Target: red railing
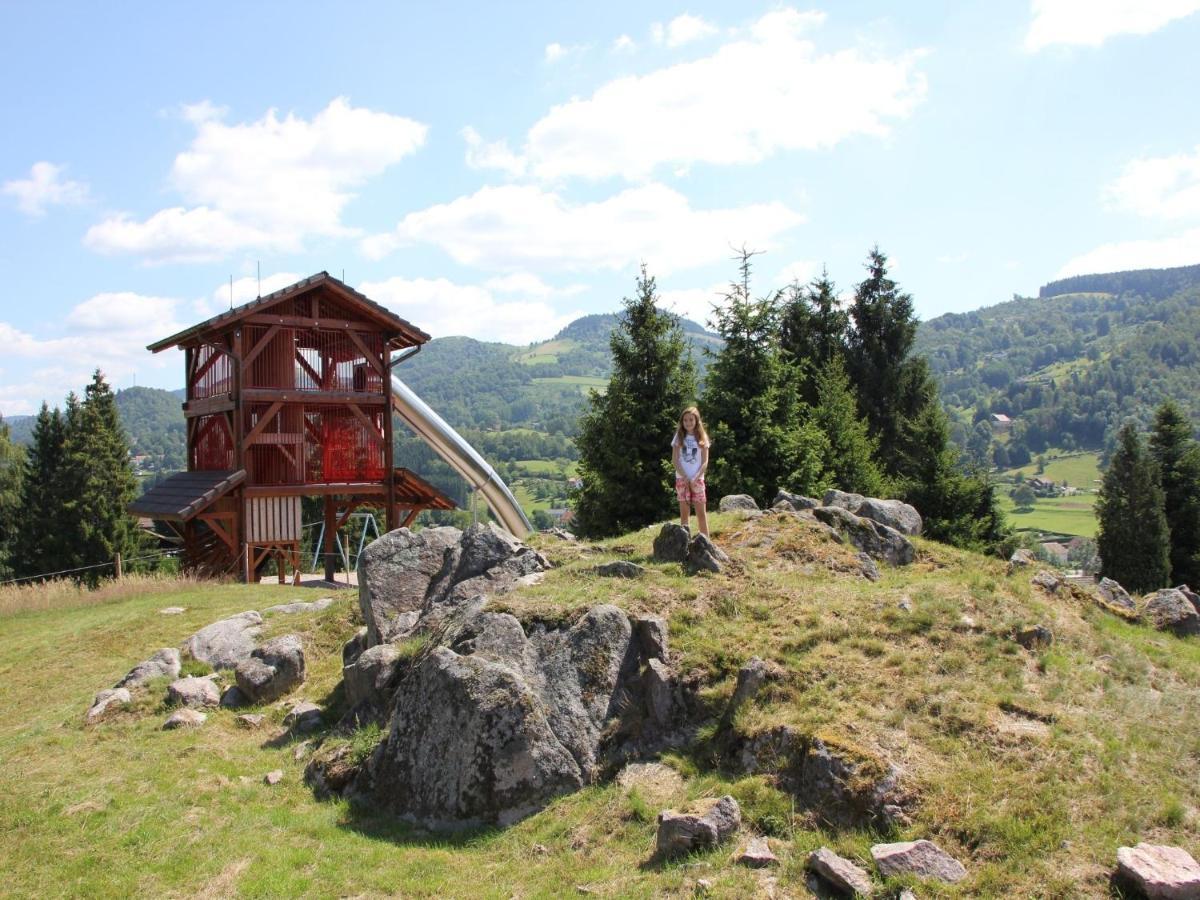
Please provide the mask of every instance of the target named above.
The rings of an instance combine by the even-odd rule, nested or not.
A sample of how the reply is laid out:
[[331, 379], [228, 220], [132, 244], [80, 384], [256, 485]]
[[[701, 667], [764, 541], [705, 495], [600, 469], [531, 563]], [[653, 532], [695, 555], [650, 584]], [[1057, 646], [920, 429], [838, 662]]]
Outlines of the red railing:
[[230, 470], [234, 468], [234, 442], [229, 430], [228, 421], [223, 414], [198, 417], [193, 427], [192, 470]]
[[[362, 410], [362, 416], [346, 406], [289, 404], [282, 407], [256, 435], [254, 443], [247, 448], [245, 460], [249, 485], [314, 484], [366, 481], [373, 482], [382, 481], [386, 470], [382, 412]], [[247, 405], [245, 413], [246, 434], [250, 434], [270, 409], [270, 403], [256, 403]]]
[[383, 379], [376, 365], [372, 364], [364, 350], [381, 366], [384, 355], [384, 338], [378, 333], [356, 333], [353, 337], [346, 331], [280, 328], [263, 325], [246, 327], [246, 357], [250, 359], [244, 382], [246, 388], [293, 390], [309, 392], [340, 392], [383, 393]]
[[194, 350], [195, 367], [194, 371], [199, 377], [192, 376], [193, 380], [188, 392], [188, 399], [202, 399], [233, 391], [233, 372], [231, 359], [222, 349], [210, 344], [203, 344]]

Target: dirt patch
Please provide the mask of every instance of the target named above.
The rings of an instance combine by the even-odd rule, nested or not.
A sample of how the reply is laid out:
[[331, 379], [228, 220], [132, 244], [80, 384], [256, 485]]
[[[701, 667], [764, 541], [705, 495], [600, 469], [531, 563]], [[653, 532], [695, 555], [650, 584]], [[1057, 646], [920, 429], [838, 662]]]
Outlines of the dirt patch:
[[626, 791], [636, 788], [641, 796], [647, 801], [653, 804], [665, 802], [683, 790], [683, 779], [675, 770], [662, 763], [651, 762], [649, 763], [632, 763], [624, 767], [617, 777], [617, 784]]

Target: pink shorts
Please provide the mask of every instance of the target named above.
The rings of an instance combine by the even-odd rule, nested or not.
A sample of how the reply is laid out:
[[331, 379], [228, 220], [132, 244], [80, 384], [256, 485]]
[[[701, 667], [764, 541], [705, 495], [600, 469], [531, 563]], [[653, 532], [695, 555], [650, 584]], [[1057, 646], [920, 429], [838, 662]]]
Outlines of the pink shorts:
[[700, 505], [706, 504], [706, 484], [703, 476], [698, 477], [694, 482], [696, 487], [692, 487], [687, 480], [677, 475], [675, 483], [675, 488], [678, 500], [682, 503], [692, 503]]

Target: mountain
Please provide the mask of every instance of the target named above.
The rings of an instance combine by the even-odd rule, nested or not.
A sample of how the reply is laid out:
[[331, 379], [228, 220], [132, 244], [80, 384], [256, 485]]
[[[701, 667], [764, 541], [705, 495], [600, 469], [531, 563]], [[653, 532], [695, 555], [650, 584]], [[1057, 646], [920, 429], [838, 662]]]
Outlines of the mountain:
[[916, 349], [928, 357], [948, 408], [957, 421], [959, 443], [982, 445], [980, 426], [994, 412], [1013, 418], [1012, 432], [1004, 444], [1014, 466], [1049, 447], [1098, 449], [1104, 447], [1124, 420], [1131, 418], [1146, 427], [1155, 406], [1168, 397], [1178, 401], [1193, 420], [1200, 422], [1200, 265], [1180, 268], [1081, 276], [1045, 285], [1036, 297], [1022, 297], [968, 313], [944, 315], [921, 324]]

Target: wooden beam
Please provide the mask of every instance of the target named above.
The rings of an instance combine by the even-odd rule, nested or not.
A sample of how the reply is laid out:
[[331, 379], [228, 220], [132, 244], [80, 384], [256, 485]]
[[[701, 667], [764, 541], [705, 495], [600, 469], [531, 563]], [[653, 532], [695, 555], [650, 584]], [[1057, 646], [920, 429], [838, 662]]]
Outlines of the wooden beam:
[[277, 485], [261, 485], [244, 488], [246, 497], [291, 496], [361, 495], [370, 496], [382, 496], [386, 494], [386, 486], [377, 482], [343, 482], [337, 483]]
[[217, 513], [215, 514], [201, 514], [197, 518], [209, 525], [210, 529], [230, 548], [231, 552], [236, 553], [237, 548], [232, 529], [226, 527], [225, 521], [234, 518], [233, 514], [227, 513]]
[[212, 344], [208, 344], [212, 352], [205, 361], [195, 372], [192, 377], [192, 386], [195, 386], [212, 367], [220, 356], [224, 355], [224, 351]]
[[379, 354], [371, 350], [356, 331], [350, 330], [347, 333], [352, 342], [356, 345], [364, 357], [384, 380], [387, 380], [387, 374], [382, 360]]
[[296, 360], [312, 379], [315, 385], [321, 386], [322, 382], [321, 377], [298, 350], [295, 355]]
[[185, 416], [189, 418], [203, 416], [235, 409], [235, 404], [231, 393], [225, 393], [208, 398], [186, 401], [182, 406]]
[[[339, 330], [358, 330], [370, 332], [380, 331], [379, 326], [370, 322], [295, 316], [276, 315], [259, 313], [248, 316], [243, 319], [244, 323], [310, 329]], [[387, 329], [388, 334], [394, 333], [394, 329]]]
[[375, 421], [365, 415], [356, 403], [348, 403], [347, 405], [365, 427], [377, 440], [381, 437], [378, 425]]
[[400, 527], [409, 527], [415, 520], [421, 511], [420, 507], [411, 509]]
[[358, 508], [366, 503], [365, 499], [359, 498], [348, 501], [346, 508], [342, 514], [337, 519], [335, 529], [339, 530], [345, 525], [356, 510]]
[[244, 389], [243, 394], [243, 403], [247, 404], [257, 402], [279, 402], [293, 403], [302, 402], [308, 404], [334, 404], [355, 403], [372, 406], [383, 406], [387, 401], [382, 393], [305, 391], [270, 389]]
[[269, 343], [280, 330], [280, 325], [274, 325], [265, 332], [263, 336], [258, 340], [250, 351], [245, 356], [243, 360], [243, 366], [248, 367], [256, 359], [258, 355], [264, 351]]
[[251, 430], [245, 437], [242, 444], [247, 447], [253, 444], [258, 436], [275, 417], [284, 404], [280, 401], [276, 401], [268, 409]]

